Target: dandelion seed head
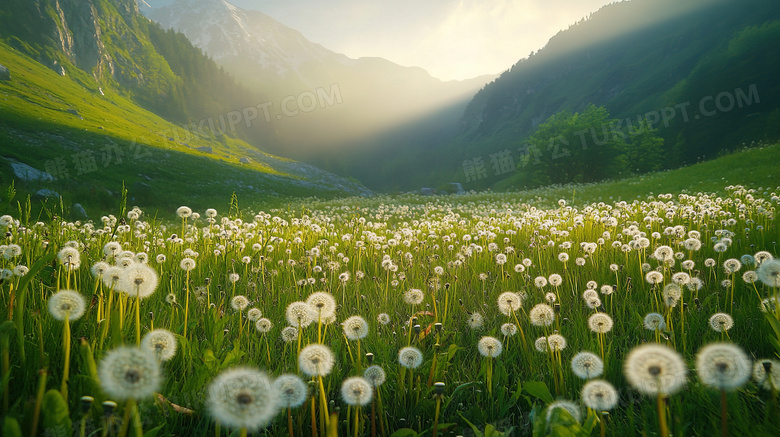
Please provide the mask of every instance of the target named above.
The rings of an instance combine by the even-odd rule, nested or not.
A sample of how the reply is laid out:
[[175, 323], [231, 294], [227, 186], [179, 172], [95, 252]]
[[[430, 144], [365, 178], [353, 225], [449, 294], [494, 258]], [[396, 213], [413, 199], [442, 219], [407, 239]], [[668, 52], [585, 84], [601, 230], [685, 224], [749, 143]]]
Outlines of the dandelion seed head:
[[752, 376], [757, 385], [758, 385], [766, 390], [777, 390], [780, 385], [780, 360], [763, 359], [755, 362], [753, 367]]
[[279, 405], [285, 408], [296, 408], [302, 405], [307, 400], [309, 393], [308, 385], [298, 376], [293, 374], [283, 374], [274, 380], [274, 386], [279, 394]]
[[735, 345], [726, 343], [712, 343], [700, 348], [696, 360], [696, 370], [702, 383], [708, 386], [722, 390], [733, 390], [745, 384], [750, 377], [751, 373], [750, 360], [741, 348]]
[[363, 373], [363, 377], [374, 387], [378, 387], [383, 384], [386, 380], [386, 374], [384, 370], [380, 366], [376, 365], [371, 365], [365, 369]]
[[595, 378], [601, 375], [603, 371], [603, 362], [600, 357], [590, 352], [584, 351], [576, 354], [572, 359], [571, 365], [573, 371], [576, 376], [582, 379], [586, 379]]
[[497, 300], [498, 306], [499, 311], [503, 314], [507, 316], [511, 315], [515, 311], [519, 310], [523, 302], [522, 297], [517, 293], [508, 291], [500, 294]]
[[665, 345], [648, 343], [633, 348], [629, 353], [624, 362], [624, 375], [631, 386], [641, 393], [650, 396], [654, 396], [658, 394], [671, 395], [681, 389], [686, 382], [688, 369], [680, 354]]
[[504, 323], [501, 327], [501, 333], [505, 336], [513, 336], [517, 334], [518, 330], [517, 326], [513, 323]]
[[613, 326], [613, 322], [612, 318], [608, 315], [603, 313], [595, 313], [589, 317], [588, 322], [588, 326], [591, 331], [597, 333], [605, 333], [610, 332]]
[[330, 348], [324, 345], [316, 344], [310, 344], [301, 350], [298, 358], [300, 369], [303, 373], [309, 376], [326, 376], [332, 371], [335, 361], [334, 355]]
[[[273, 324], [269, 319], [265, 318], [259, 318], [255, 323], [255, 327], [257, 331], [261, 333], [265, 333], [269, 332], [272, 328]], [[296, 333], [296, 338], [297, 336], [297, 331]]]
[[484, 317], [479, 313], [475, 312], [471, 313], [467, 321], [468, 326], [473, 330], [479, 330], [483, 328], [484, 322]]
[[277, 389], [265, 372], [245, 367], [240, 367], [221, 372], [209, 385], [206, 404], [209, 412], [214, 418], [227, 427], [239, 429], [244, 428], [251, 432], [264, 428], [271, 422], [278, 411], [281, 403], [280, 395]]
[[365, 319], [358, 315], [347, 318], [342, 324], [343, 330], [346, 337], [350, 340], [358, 340], [364, 338], [368, 335], [369, 329], [368, 324]]
[[288, 305], [286, 309], [286, 318], [289, 325], [296, 327], [305, 327], [309, 325], [318, 318], [317, 313], [305, 302], [297, 301], [299, 302], [294, 302]]
[[262, 312], [260, 309], [256, 308], [252, 308], [247, 311], [247, 319], [251, 322], [255, 322], [261, 318], [262, 316]]
[[553, 309], [550, 305], [544, 304], [538, 304], [533, 307], [529, 313], [529, 318], [531, 323], [535, 326], [549, 326], [553, 323], [555, 318], [555, 314]]
[[326, 319], [335, 315], [336, 307], [336, 301], [332, 294], [325, 292], [314, 292], [307, 298], [306, 302], [320, 319]]
[[717, 313], [710, 316], [709, 322], [710, 328], [717, 332], [727, 331], [732, 328], [734, 323], [733, 319], [729, 314], [723, 313]]
[[409, 346], [401, 349], [398, 356], [399, 362], [403, 367], [411, 369], [415, 369], [421, 365], [423, 360], [423, 356], [420, 350], [414, 347]]
[[584, 385], [581, 392], [581, 397], [584, 404], [591, 409], [598, 411], [608, 411], [613, 409], [617, 404], [619, 397], [617, 392], [613, 385], [606, 381], [600, 380], [593, 380]]
[[644, 318], [643, 323], [644, 328], [648, 330], [655, 331], [661, 331], [665, 329], [665, 321], [664, 316], [658, 313], [652, 312], [647, 314]]
[[501, 341], [494, 337], [484, 336], [478, 342], [478, 350], [481, 355], [485, 357], [489, 357], [494, 358], [500, 355], [503, 349]]
[[56, 320], [63, 321], [67, 318], [71, 322], [80, 318], [84, 313], [86, 309], [86, 302], [81, 294], [72, 290], [60, 290], [48, 298], [48, 308], [50, 313]]
[[354, 376], [346, 379], [342, 382], [341, 393], [344, 402], [352, 406], [364, 406], [371, 402], [373, 395], [373, 387], [365, 378], [358, 376]]
[[178, 346], [175, 336], [170, 331], [163, 329], [156, 329], [147, 333], [143, 338], [141, 343], [141, 347], [149, 350], [161, 361], [169, 361], [175, 354]]
[[385, 325], [389, 324], [390, 322], [390, 317], [388, 314], [384, 313], [380, 313], [377, 317], [377, 320], [380, 324]]
[[549, 428], [554, 413], [556, 409], [562, 409], [569, 413], [576, 422], [580, 423], [582, 419], [582, 412], [580, 407], [575, 403], [570, 401], [564, 400], [559, 400], [548, 405], [546, 415], [546, 423]]
[[104, 392], [113, 399], [121, 401], [129, 399], [143, 399], [153, 396], [158, 389], [162, 382], [162, 373], [158, 360], [150, 350], [138, 347], [131, 347], [121, 346], [110, 351], [104, 356], [99, 365], [98, 374]]
[[298, 329], [295, 327], [289, 326], [282, 329], [281, 334], [280, 334], [283, 341], [288, 344], [293, 342], [297, 340], [298, 334]]
[[418, 305], [422, 303], [424, 299], [424, 294], [422, 290], [413, 288], [409, 290], [404, 294], [404, 300], [407, 304], [414, 305]]

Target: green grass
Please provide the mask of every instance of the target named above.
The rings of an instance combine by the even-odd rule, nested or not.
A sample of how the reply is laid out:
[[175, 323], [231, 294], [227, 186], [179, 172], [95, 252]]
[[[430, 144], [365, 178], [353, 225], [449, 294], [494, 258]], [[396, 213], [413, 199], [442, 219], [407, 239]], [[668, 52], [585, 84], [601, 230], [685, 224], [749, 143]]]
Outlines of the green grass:
[[738, 184], [756, 188], [776, 186], [780, 180], [780, 169], [777, 165], [780, 160], [780, 143], [731, 152], [712, 160], [673, 170], [664, 171], [613, 181], [608, 181], [592, 184], [578, 184], [548, 187], [530, 190], [518, 190], [511, 178], [499, 182], [493, 188], [497, 191], [511, 191], [523, 198], [531, 198], [542, 196], [548, 201], [556, 202], [559, 198], [580, 203], [629, 200], [654, 194], [673, 193], [692, 193], [703, 192], [724, 194], [726, 186]]
[[[43, 170], [55, 160], [61, 160], [69, 174], [49, 184], [16, 184], [21, 196], [45, 187], [60, 192], [65, 198], [65, 204], [80, 203], [92, 214], [116, 204], [119, 198], [105, 194], [107, 190], [117, 194], [124, 183], [131, 188], [130, 197], [139, 205], [149, 209], [160, 209], [161, 214], [171, 214], [170, 202], [185, 203], [203, 207], [226, 203], [234, 191], [243, 199], [259, 200], [311, 195], [330, 196], [343, 194], [336, 188], [302, 188], [286, 182], [297, 177], [283, 173], [265, 162], [292, 162], [283, 158], [273, 157], [228, 134], [216, 136], [208, 130], [207, 123], [203, 136], [193, 135], [142, 108], [110, 89], [103, 89], [104, 96], [99, 93], [97, 83], [84, 72], [66, 65], [67, 73], [64, 77], [5, 45], [0, 44], [0, 58], [11, 71], [12, 80], [0, 82], [0, 154]], [[96, 167], [82, 174], [74, 163], [91, 152], [96, 160]], [[9, 186], [13, 175], [8, 164], [0, 160], [3, 174], [0, 184]], [[147, 184], [152, 188], [132, 189], [136, 182]], [[251, 163], [241, 164], [238, 159], [247, 156], [253, 158]], [[197, 147], [211, 147], [212, 153], [197, 151]], [[121, 164], [116, 158], [117, 153], [121, 154]]]
[[[80, 396], [91, 395], [98, 401], [86, 415], [87, 434], [106, 428], [99, 403], [109, 397], [92, 371], [116, 345], [136, 343], [136, 325], [142, 335], [156, 327], [174, 332], [180, 347], [173, 359], [162, 364], [165, 380], [156, 390], [165, 398], [139, 400], [143, 430], [162, 434], [222, 435], [204, 400], [210, 383], [222, 371], [240, 365], [263, 369], [273, 376], [297, 372], [297, 344], [280, 339], [287, 306], [318, 291], [331, 292], [338, 305], [335, 320], [319, 338], [315, 324], [301, 330], [302, 345], [322, 342], [330, 347], [337, 363], [324, 380], [323, 395], [339, 409], [339, 435], [352, 435], [355, 409], [347, 407], [340, 395], [341, 382], [369, 364], [362, 354], [369, 351], [388, 376], [381, 388], [380, 436], [408, 427], [404, 435], [431, 435], [437, 403], [431, 382], [444, 381], [439, 435], [466, 435], [470, 422], [481, 428], [515, 429], [515, 435], [558, 435], [566, 429], [576, 435], [595, 435], [599, 426], [592, 415], [575, 425], [566, 414], [554, 415], [551, 426], [545, 426], [545, 407], [557, 398], [579, 400], [583, 382], [570, 370], [571, 357], [586, 349], [605, 357], [604, 378], [617, 388], [621, 399], [605, 424], [609, 435], [658, 435], [656, 402], [639, 395], [627, 382], [621, 366], [628, 352], [641, 343], [659, 341], [680, 352], [689, 370], [685, 389], [671, 396], [666, 412], [673, 435], [717, 435], [720, 425], [718, 392], [703, 385], [692, 364], [703, 345], [723, 340], [733, 342], [757, 359], [775, 357], [780, 351], [771, 340], [779, 335], [759, 308], [760, 300], [777, 295], [777, 288], [743, 282], [741, 274], [756, 267], [747, 261], [737, 274], [727, 274], [720, 266], [724, 260], [763, 250], [773, 251], [778, 229], [770, 194], [738, 187], [715, 196], [643, 198], [636, 202], [549, 208], [538, 195], [533, 206], [511, 192], [428, 198], [413, 196], [307, 202], [242, 217], [220, 209], [214, 224], [205, 220], [165, 221], [127, 215], [128, 228], [100, 224], [80, 226], [16, 215], [27, 232], [14, 225], [1, 234], [4, 245], [19, 244], [21, 255], [1, 258], [2, 268], [31, 267], [27, 277], [12, 276], [0, 283], [0, 319], [9, 320], [0, 330], [8, 365], [2, 371], [8, 378], [6, 417], [15, 419], [26, 433], [31, 429], [40, 369], [48, 369], [42, 388], [48, 389], [39, 430], [50, 432], [82, 417], [78, 411]], [[142, 251], [160, 280], [153, 294], [141, 302], [137, 326], [132, 296], [112, 289], [88, 271], [98, 260], [118, 265], [120, 258], [105, 255], [104, 244], [117, 240], [129, 258]], [[776, 435], [780, 428], [770, 393], [751, 383], [727, 395], [729, 427], [733, 435]], [[661, 267], [649, 254], [664, 244], [683, 256], [661, 272], [667, 284], [674, 272], [686, 271], [704, 282], [701, 290], [684, 289], [683, 302], [668, 308], [659, 302], [661, 291], [644, 281], [644, 269]], [[88, 302], [85, 314], [71, 324], [72, 354], [67, 398], [56, 395], [64, 377], [63, 325], [47, 312], [50, 295], [63, 288], [76, 289]], [[544, 302], [552, 292], [561, 308], [551, 326], [534, 326], [528, 317], [533, 306]], [[247, 309], [233, 309], [232, 298], [243, 294], [274, 326], [263, 335], [247, 319]], [[504, 291], [523, 292], [527, 297], [517, 317], [502, 315], [495, 302]], [[339, 323], [356, 314], [368, 321], [369, 333], [359, 343], [347, 339]], [[533, 350], [535, 341], [556, 331], [566, 338], [568, 346], [555, 356]], [[586, 327], [588, 318], [598, 311], [610, 315], [616, 323], [602, 341]], [[69, 245], [77, 245], [81, 266], [71, 272], [48, 257]], [[489, 362], [477, 352], [477, 340], [486, 335], [498, 337], [504, 345], [501, 355]], [[591, 310], [582, 297], [588, 282], [615, 287], [613, 295], [598, 294], [603, 306]], [[294, 435], [311, 435], [311, 404], [292, 410]], [[423, 353], [423, 364], [414, 371], [401, 369], [397, 352], [410, 344]], [[736, 322], [727, 337], [708, 328], [709, 317], [718, 312], [729, 312]], [[668, 327], [658, 335], [641, 327], [648, 312], [664, 313]], [[267, 435], [282, 436], [289, 432], [284, 411], [267, 425]], [[622, 251], [634, 232], [646, 232], [649, 248]], [[680, 244], [693, 231], [700, 233], [701, 250], [688, 252]], [[560, 286], [535, 287], [535, 279], [558, 273], [563, 278]], [[503, 323], [518, 323], [524, 334], [505, 338], [499, 329]], [[406, 304], [403, 293], [412, 288], [423, 290], [422, 304]], [[369, 435], [370, 407], [360, 409], [361, 435]], [[180, 260], [193, 255], [196, 267], [188, 273], [180, 268]], [[130, 405], [122, 401], [110, 421], [120, 421]], [[589, 256], [579, 245], [604, 239]], [[476, 312], [482, 315], [483, 325], [474, 329], [469, 321]], [[731, 240], [725, 252], [715, 252], [714, 241], [725, 242]], [[389, 314], [390, 324], [382, 325], [376, 321], [380, 313]], [[193, 410], [193, 415], [172, 408], [168, 402]], [[416, 316], [420, 334], [411, 329], [410, 317]], [[617, 227], [600, 220], [609, 215], [617, 219]], [[507, 254], [506, 265], [497, 264], [497, 253]], [[684, 258], [695, 263], [690, 270], [681, 266]], [[561, 252], [571, 255], [568, 263], [558, 260]], [[675, 235], [673, 226], [681, 226], [685, 234]], [[349, 279], [342, 283], [338, 276], [349, 272]], [[704, 214], [718, 207], [719, 216]], [[398, 267], [388, 270], [385, 258]]]

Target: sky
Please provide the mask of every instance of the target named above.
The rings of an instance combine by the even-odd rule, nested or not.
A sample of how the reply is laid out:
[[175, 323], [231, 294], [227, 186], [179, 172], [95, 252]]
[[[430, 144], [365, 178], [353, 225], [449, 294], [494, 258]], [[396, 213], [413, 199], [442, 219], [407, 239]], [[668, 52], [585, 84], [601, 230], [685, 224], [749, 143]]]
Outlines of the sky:
[[614, 0], [227, 0], [239, 7], [259, 10], [288, 26], [301, 32], [307, 39], [350, 57], [381, 57], [401, 65], [422, 67], [433, 76], [443, 80], [462, 80], [485, 74], [500, 74], [518, 61], [543, 47], [552, 36]]

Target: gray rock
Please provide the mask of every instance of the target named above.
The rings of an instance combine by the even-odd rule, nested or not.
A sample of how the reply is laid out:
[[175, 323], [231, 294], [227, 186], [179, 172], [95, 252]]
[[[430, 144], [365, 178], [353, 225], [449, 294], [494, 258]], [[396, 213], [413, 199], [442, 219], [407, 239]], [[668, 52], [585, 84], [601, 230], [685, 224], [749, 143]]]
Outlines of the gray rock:
[[76, 203], [71, 206], [69, 217], [72, 221], [80, 220], [84, 220], [88, 219], [88, 215], [82, 205], [78, 203]]
[[10, 70], [6, 67], [4, 65], [0, 64], [0, 80], [5, 81], [7, 81], [11, 79], [11, 77]]
[[45, 182], [53, 181], [54, 177], [47, 172], [39, 170], [22, 162], [14, 161], [9, 161], [15, 176], [16, 177], [23, 181], [28, 182], [40, 181]]
[[50, 189], [39, 189], [35, 194], [36, 198], [47, 199], [58, 199], [60, 196], [60, 194]]
[[247, 157], [244, 157], [240, 158], [239, 162], [243, 164], [248, 164], [252, 162], [251, 158]]
[[196, 150], [206, 153], [213, 153], [213, 149], [211, 147], [207, 146], [200, 146], [202, 147], [197, 147]]
[[79, 114], [77, 110], [70, 108], [65, 111], [68, 113], [74, 115], [80, 119], [83, 120], [84, 118]]

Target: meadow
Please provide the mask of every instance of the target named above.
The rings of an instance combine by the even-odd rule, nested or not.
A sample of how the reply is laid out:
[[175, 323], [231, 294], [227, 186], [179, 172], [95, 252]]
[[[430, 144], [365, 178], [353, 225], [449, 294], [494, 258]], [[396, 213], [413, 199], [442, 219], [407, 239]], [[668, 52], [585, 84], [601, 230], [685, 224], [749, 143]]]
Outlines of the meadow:
[[40, 223], [23, 203], [16, 214], [0, 217], [2, 264], [0, 344], [2, 351], [2, 435], [90, 436], [237, 435], [310, 436], [601, 435], [780, 435], [777, 388], [780, 383], [780, 311], [776, 304], [780, 275], [776, 244], [780, 228], [775, 213], [780, 188], [747, 188], [732, 184], [720, 193], [653, 194], [634, 200], [544, 204], [509, 193], [435, 197], [405, 196], [301, 202], [289, 207], [257, 212], [178, 209], [176, 220], [159, 220], [123, 203], [117, 211], [93, 223], [66, 222], [56, 216]]

